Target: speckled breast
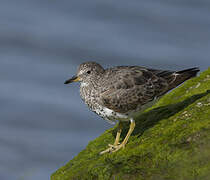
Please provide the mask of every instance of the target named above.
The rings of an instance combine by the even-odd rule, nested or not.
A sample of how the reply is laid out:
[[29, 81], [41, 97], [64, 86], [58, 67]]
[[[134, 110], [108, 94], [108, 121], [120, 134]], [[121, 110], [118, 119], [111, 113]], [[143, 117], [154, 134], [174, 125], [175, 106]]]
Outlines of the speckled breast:
[[97, 114], [104, 119], [112, 123], [116, 121], [117, 120], [121, 120], [126, 121], [128, 120], [128, 116], [124, 114], [118, 113], [110, 109], [103, 106], [102, 105], [100, 102], [100, 98], [99, 91], [96, 90], [87, 85], [85, 86], [81, 84], [80, 91], [80, 95], [83, 101], [87, 104], [91, 111], [95, 112]]

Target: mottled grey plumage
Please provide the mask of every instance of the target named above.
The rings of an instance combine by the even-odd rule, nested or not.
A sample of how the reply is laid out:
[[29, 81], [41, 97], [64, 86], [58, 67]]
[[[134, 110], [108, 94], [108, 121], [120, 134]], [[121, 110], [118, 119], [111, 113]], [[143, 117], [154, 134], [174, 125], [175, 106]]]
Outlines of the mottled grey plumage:
[[103, 118], [112, 122], [116, 120], [123, 121], [128, 121], [132, 119], [134, 113], [143, 109], [152, 103], [153, 101], [177, 86], [189, 78], [194, 77], [199, 70], [198, 68], [193, 68], [181, 71], [172, 71], [151, 69], [143, 67], [137, 66], [120, 66], [112, 68], [105, 69], [100, 65], [95, 62], [85, 62], [79, 66], [76, 77], [75, 77], [65, 82], [69, 83], [73, 81], [81, 81], [80, 94], [85, 103], [89, 106], [89, 108]]
[[[81, 84], [80, 91], [81, 97], [91, 110], [95, 112], [103, 118], [111, 120], [115, 120], [124, 119], [119, 117], [121, 113], [123, 118], [124, 116], [126, 120], [130, 120], [125, 117], [129, 116], [135, 112], [141, 110], [142, 105], [143, 106], [164, 94], [184, 81], [190, 78], [195, 75], [198, 70], [197, 68], [193, 68], [188, 70], [178, 72], [149, 69], [144, 67], [136, 66], [120, 66], [108, 69], [105, 70], [102, 66], [94, 62], [87, 62], [80, 65], [78, 69], [77, 76], [80, 77]], [[103, 112], [104, 107], [114, 111], [113, 114], [108, 113], [107, 115]]]

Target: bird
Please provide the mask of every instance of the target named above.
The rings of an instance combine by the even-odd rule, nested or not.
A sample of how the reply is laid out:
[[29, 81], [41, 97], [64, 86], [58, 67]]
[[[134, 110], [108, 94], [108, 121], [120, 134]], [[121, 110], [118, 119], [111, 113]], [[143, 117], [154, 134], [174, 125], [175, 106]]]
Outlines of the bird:
[[[113, 144], [108, 144], [108, 148], [101, 152], [100, 153], [101, 155], [105, 153], [112, 153], [124, 148], [135, 127], [135, 122], [134, 117], [136, 113], [141, 112], [151, 106], [165, 94], [185, 81], [196, 76], [200, 69], [197, 67], [186, 69], [179, 71], [166, 70], [156, 69], [139, 66], [118, 66], [105, 69], [98, 63], [91, 61], [89, 62], [85, 62], [79, 65], [76, 75], [65, 81], [64, 84], [67, 84], [75, 82], [80, 82], [80, 95], [82, 99], [89, 108], [92, 111], [104, 119], [113, 123], [118, 122], [118, 128], [115, 140]], [[123, 128], [122, 123], [126, 121], [130, 122], [130, 127], [123, 141], [120, 144], [120, 136]]]

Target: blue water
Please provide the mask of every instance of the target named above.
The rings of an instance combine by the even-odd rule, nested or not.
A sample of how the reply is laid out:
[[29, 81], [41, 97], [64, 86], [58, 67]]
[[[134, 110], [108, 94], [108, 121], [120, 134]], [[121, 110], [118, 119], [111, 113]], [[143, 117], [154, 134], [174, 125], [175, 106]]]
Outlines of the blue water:
[[16, 1], [0, 0], [0, 180], [44, 180], [49, 179], [50, 174], [70, 160], [92, 140], [111, 126], [93, 113], [89, 111], [79, 97], [78, 84], [67, 86], [63, 84], [66, 79], [75, 74], [77, 66], [82, 62], [94, 60], [106, 67], [117, 65], [141, 65], [156, 68], [177, 70], [197, 66], [204, 70], [210, 66], [210, 0], [180, 0], [172, 1], [151, 0], [117, 1], [105, 0], [99, 1], [95, 0], [91, 1], [47, 0], [20, 0]]

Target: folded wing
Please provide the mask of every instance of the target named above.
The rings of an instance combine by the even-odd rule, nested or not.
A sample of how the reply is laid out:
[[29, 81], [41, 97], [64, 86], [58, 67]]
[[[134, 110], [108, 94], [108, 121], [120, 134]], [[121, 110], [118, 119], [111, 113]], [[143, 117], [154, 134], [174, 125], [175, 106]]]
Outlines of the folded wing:
[[108, 108], [120, 113], [125, 113], [129, 111], [134, 110], [141, 105], [147, 104], [147, 103], [164, 94], [170, 90], [174, 88], [186, 80], [191, 78], [195, 76], [199, 70], [198, 68], [193, 68], [175, 72], [175, 71], [160, 70], [152, 69], [148, 69], [143, 67], [135, 66], [122, 66], [120, 67], [107, 70], [114, 72], [110, 82], [111, 86], [103, 86], [105, 87], [110, 87], [102, 91], [100, 99], [102, 104]]

